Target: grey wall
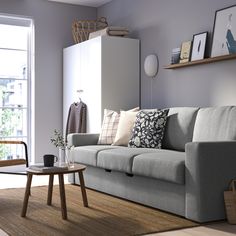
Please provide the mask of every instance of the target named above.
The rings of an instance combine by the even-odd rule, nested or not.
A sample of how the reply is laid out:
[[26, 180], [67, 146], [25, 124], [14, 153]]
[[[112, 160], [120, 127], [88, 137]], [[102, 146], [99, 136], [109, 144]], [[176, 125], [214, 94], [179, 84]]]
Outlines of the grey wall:
[[[132, 31], [130, 36], [141, 40], [141, 103], [142, 107], [161, 107], [184, 106], [206, 106], [236, 104], [236, 60], [228, 61], [173, 70], [164, 70], [163, 66], [170, 63], [171, 52], [173, 48], [180, 46], [183, 41], [191, 40], [194, 34], [206, 31], [212, 32], [214, 20], [215, 11], [222, 8], [236, 4], [236, 0], [144, 0], [114, 0], [98, 9], [98, 16], [106, 16], [109, 24], [112, 25], [127, 26]], [[156, 53], [159, 58], [159, 63], [160, 67], [158, 75], [153, 79], [148, 78], [144, 73], [143, 68], [143, 63], [146, 56], [152, 53]]]
[[0, 0], [0, 12], [2, 13], [15, 14], [33, 17], [35, 25], [35, 152], [35, 157], [37, 161], [42, 161], [42, 155], [45, 153], [52, 153], [57, 154], [57, 150], [50, 142], [50, 138], [53, 134], [54, 128], [62, 130], [62, 49], [73, 44], [73, 40], [71, 30], [71, 25], [74, 19], [96, 19], [96, 9], [94, 8], [51, 2], [44, 0]]
[[[180, 45], [182, 41], [191, 40], [193, 34], [205, 31], [212, 31], [214, 19], [215, 10], [235, 4], [236, 0], [119, 0], [114, 0], [98, 9], [98, 15], [107, 17], [109, 23], [115, 25], [128, 26], [131, 30], [132, 37], [141, 39], [141, 95], [142, 107], [196, 106], [206, 106], [236, 104], [236, 73], [235, 60], [174, 70], [162, 70], [163, 65], [169, 64], [172, 49]], [[96, 19], [97, 10], [93, 8], [50, 2], [46, 0], [0, 0], [0, 12], [33, 17], [35, 24], [35, 107], [36, 111], [35, 118], [35, 140], [36, 160], [40, 161], [44, 153], [55, 153], [58, 151], [50, 144], [50, 138], [55, 128], [62, 129], [62, 49], [73, 44], [71, 32], [71, 24], [75, 18], [80, 19]], [[143, 60], [149, 53], [156, 53], [159, 57], [160, 69], [158, 74], [153, 80], [145, 76], [143, 70]]]

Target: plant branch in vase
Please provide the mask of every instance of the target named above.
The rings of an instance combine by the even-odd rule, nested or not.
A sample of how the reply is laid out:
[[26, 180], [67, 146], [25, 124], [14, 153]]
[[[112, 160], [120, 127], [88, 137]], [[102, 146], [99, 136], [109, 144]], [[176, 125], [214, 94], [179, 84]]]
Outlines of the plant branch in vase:
[[52, 143], [53, 144], [57, 147], [59, 148], [58, 165], [61, 167], [63, 167], [67, 165], [66, 162], [66, 150], [65, 150], [67, 145], [63, 136], [61, 132], [55, 129], [54, 132], [54, 137], [50, 139]]
[[54, 132], [54, 137], [50, 139], [52, 143], [53, 144], [57, 147], [62, 148], [66, 149], [64, 148], [68, 145], [67, 144], [61, 132], [55, 129]]
[[58, 158], [59, 166], [67, 166], [71, 164], [69, 163], [74, 163], [73, 158], [74, 160], [71, 150], [73, 146], [71, 147], [68, 146], [66, 141], [61, 132], [55, 129], [54, 132], [54, 137], [53, 137], [50, 139], [52, 144], [59, 148], [59, 156]]

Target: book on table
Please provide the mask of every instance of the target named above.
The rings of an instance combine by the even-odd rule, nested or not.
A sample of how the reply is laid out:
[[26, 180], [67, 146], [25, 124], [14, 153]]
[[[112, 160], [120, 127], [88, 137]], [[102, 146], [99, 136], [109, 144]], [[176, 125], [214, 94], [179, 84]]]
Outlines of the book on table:
[[32, 165], [30, 166], [29, 167], [30, 171], [31, 170], [43, 172], [58, 172], [68, 170], [68, 166], [58, 166], [46, 167], [43, 165]]

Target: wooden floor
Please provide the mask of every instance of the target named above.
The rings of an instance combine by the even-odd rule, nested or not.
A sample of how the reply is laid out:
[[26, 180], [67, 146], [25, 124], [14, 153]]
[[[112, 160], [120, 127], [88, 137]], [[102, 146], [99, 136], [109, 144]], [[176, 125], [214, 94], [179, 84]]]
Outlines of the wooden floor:
[[7, 234], [3, 231], [0, 229], [0, 236], [7, 236], [9, 234]]
[[[226, 223], [216, 223], [218, 224], [214, 224], [207, 226], [203, 226], [186, 229], [166, 232], [154, 234], [149, 234], [146, 236], [231, 236], [236, 235], [236, 225], [230, 225]], [[5, 232], [0, 229], [0, 236], [9, 236]]]
[[[231, 236], [236, 235], [236, 225], [230, 225], [226, 223], [222, 223], [218, 224], [213, 224], [209, 226], [203, 226], [187, 229], [172, 231], [154, 234], [149, 234], [146, 236]], [[7, 234], [1, 230], [0, 231], [0, 236], [7, 236]]]
[[[217, 223], [209, 224], [208, 225], [179, 230], [171, 231], [160, 233], [152, 234], [148, 234], [148, 236], [231, 236], [235, 235], [236, 236], [236, 225], [232, 225], [228, 224], [225, 222], [221, 222]], [[15, 180], [15, 176], [7, 175], [0, 175], [0, 189], [9, 188], [21, 187], [25, 187], [26, 180], [26, 176], [18, 176], [17, 179], [17, 183]], [[41, 177], [42, 178], [35, 178], [32, 183], [34, 186], [43, 185], [47, 184], [49, 178], [45, 178]], [[0, 236], [7, 236], [7, 234], [0, 229]]]
[[223, 222], [225, 223], [216, 223], [210, 224], [206, 226], [202, 226], [191, 228], [166, 232], [154, 234], [149, 234], [149, 236], [231, 236], [236, 235], [236, 225], [231, 225], [227, 223]]
[[[16, 188], [25, 187], [27, 177], [23, 175], [23, 176], [10, 175], [4, 174], [0, 174], [0, 189], [12, 188]], [[32, 182], [32, 186], [36, 186], [47, 185], [48, 183], [48, 177], [46, 176], [42, 176], [39, 178], [34, 178]], [[4, 231], [0, 229], [0, 236], [9, 236]], [[55, 178], [55, 184], [58, 184], [58, 180], [59, 179]], [[65, 177], [65, 183], [68, 183], [68, 181]]]

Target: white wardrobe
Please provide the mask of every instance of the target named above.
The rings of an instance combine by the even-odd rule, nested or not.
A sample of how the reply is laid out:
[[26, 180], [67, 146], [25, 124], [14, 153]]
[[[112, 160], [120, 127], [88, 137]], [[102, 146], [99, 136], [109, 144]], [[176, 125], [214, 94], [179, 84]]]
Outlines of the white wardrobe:
[[[79, 97], [87, 106], [87, 133], [100, 133], [104, 108], [110, 109], [118, 111], [122, 109], [125, 110], [139, 106], [140, 102], [140, 77], [139, 40], [135, 39], [117, 37], [102, 36], [68, 47], [63, 50], [63, 130], [65, 131], [69, 108], [72, 103], [79, 102]], [[78, 90], [84, 91], [79, 94]]]

